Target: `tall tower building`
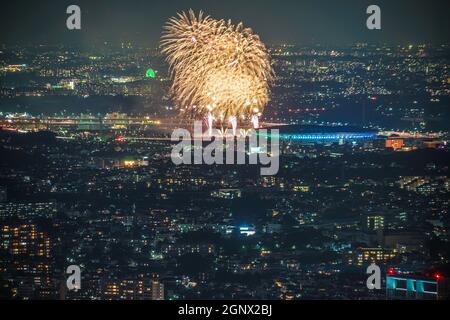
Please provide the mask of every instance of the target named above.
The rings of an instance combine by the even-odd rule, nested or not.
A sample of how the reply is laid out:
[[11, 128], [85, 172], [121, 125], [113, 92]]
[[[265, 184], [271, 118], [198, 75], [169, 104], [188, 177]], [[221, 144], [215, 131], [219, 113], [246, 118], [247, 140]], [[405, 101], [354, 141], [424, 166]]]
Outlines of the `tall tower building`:
[[159, 281], [160, 280], [155, 279], [153, 280], [152, 281], [152, 288], [151, 292], [152, 296], [152, 300], [164, 300], [164, 284]]

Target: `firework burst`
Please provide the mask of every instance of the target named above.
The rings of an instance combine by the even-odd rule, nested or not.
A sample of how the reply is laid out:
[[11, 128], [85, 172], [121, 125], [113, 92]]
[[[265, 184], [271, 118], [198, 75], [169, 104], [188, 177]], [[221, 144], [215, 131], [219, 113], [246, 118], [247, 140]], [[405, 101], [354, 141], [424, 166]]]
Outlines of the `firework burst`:
[[261, 114], [269, 99], [269, 85], [273, 78], [273, 72], [266, 47], [250, 28], [245, 28], [242, 23], [233, 26], [230, 20], [217, 20], [205, 15], [201, 12], [197, 15], [190, 9], [188, 13], [182, 12], [168, 21], [164, 29], [161, 41], [161, 47], [170, 68], [170, 74], [173, 80], [171, 91], [176, 102], [183, 113], [191, 118], [201, 118], [209, 113], [215, 120], [223, 122], [231, 117], [235, 117], [241, 121]]

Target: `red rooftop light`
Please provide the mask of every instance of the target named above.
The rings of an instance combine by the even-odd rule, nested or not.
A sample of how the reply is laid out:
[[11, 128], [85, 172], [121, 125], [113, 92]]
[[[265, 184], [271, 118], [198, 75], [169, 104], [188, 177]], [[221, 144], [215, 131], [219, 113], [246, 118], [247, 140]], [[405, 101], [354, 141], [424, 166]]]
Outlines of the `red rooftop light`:
[[395, 273], [395, 269], [391, 267], [387, 269], [387, 271], [389, 275], [394, 275]]

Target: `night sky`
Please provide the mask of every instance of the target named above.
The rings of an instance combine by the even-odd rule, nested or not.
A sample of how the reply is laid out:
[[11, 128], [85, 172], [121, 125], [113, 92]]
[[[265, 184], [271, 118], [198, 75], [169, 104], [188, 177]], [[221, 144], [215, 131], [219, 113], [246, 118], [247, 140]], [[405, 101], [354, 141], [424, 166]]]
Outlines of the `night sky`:
[[[2, 2], [0, 13], [0, 43], [13, 44], [25, 44], [34, 43], [57, 44], [61, 43], [84, 46], [102, 43], [106, 41], [116, 43], [127, 41], [146, 46], [157, 46], [162, 27], [166, 20], [177, 12], [191, 8], [198, 10], [202, 9], [215, 18], [230, 18], [234, 22], [243, 21], [245, 25], [252, 28], [266, 42], [270, 44], [290, 43], [302, 45], [320, 44], [329, 45], [345, 45], [357, 42], [379, 42], [395, 44], [420, 43], [449, 43], [450, 20], [448, 16], [450, 9], [450, 1], [444, 0], [409, 1], [405, 0], [274, 0], [203, 0], [199, 1], [183, 0], [91, 0], [87, 1], [73, 0], [41, 0], [35, 1], [7, 0]], [[82, 31], [70, 31], [66, 29], [66, 7], [71, 4], [79, 4], [82, 12]], [[366, 30], [366, 7], [372, 3], [381, 6], [382, 30]]]

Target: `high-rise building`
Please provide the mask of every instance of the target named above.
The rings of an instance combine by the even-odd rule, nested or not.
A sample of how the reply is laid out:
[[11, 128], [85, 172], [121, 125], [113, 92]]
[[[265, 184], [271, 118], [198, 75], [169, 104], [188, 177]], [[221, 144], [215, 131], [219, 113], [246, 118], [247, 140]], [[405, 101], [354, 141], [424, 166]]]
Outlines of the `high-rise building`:
[[384, 229], [384, 217], [380, 215], [369, 215], [371, 216], [367, 216], [367, 229], [371, 231], [380, 230], [380, 229]]
[[57, 294], [52, 276], [54, 271], [54, 260], [52, 254], [52, 245], [49, 237], [34, 224], [22, 224], [20, 225], [3, 225], [0, 229], [0, 253], [3, 257], [0, 263], [0, 278], [9, 279], [8, 286], [14, 297], [19, 299], [42, 298], [54, 298]]
[[152, 291], [151, 289], [152, 295], [152, 300], [164, 300], [164, 284], [159, 281], [154, 279], [153, 281], [152, 279]]
[[391, 260], [396, 258], [398, 253], [398, 249], [392, 249], [382, 248], [376, 247], [378, 248], [358, 248], [356, 251], [356, 257], [355, 261], [357, 265], [364, 265], [372, 263], [385, 263]]
[[397, 275], [393, 272], [386, 275], [386, 293], [388, 299], [415, 300], [415, 299], [426, 300], [447, 300], [449, 297], [449, 281], [441, 275], [437, 273], [432, 277], [413, 275]]

